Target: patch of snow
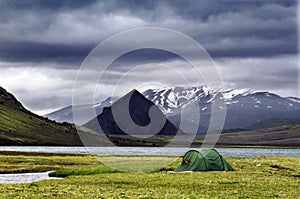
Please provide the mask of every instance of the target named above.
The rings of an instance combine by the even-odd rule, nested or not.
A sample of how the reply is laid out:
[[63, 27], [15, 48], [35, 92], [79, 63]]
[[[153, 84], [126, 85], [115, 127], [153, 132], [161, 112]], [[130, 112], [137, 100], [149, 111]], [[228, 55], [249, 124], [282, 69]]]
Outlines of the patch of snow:
[[300, 98], [299, 100], [294, 98], [290, 98], [288, 97], [287, 99], [293, 102], [300, 103]]
[[212, 96], [207, 102], [208, 103], [213, 102], [215, 101], [213, 101], [216, 96], [216, 94]]
[[209, 94], [209, 90], [208, 87], [204, 86], [203, 85], [202, 89], [206, 96], [207, 95]]
[[98, 103], [92, 106], [92, 108], [94, 108], [100, 106], [101, 106], [102, 102]]
[[247, 89], [234, 89], [230, 90], [227, 90], [222, 93], [223, 97], [228, 100], [233, 98], [238, 95], [247, 96], [245, 95], [249, 94], [249, 90]]
[[237, 101], [228, 101], [224, 103], [226, 104], [235, 104], [239, 102], [240, 101], [235, 100]]

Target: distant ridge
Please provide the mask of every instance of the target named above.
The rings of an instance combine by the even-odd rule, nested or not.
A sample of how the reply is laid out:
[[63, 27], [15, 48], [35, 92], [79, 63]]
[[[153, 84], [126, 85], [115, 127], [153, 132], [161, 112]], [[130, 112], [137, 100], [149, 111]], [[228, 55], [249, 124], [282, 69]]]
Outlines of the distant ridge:
[[[65, 122], [74, 123], [73, 112], [72, 112], [74, 107], [77, 110], [83, 110], [90, 109], [91, 107], [95, 108], [97, 115], [101, 113], [102, 113], [104, 107], [106, 107], [110, 106], [112, 101], [111, 97], [110, 97], [105, 100], [101, 102], [94, 104], [89, 104], [77, 106], [75, 107], [71, 106], [71, 105], [55, 111], [45, 115], [43, 116], [49, 118], [58, 122]], [[76, 124], [79, 125], [83, 125], [81, 124]]]
[[[267, 92], [255, 92], [248, 89], [226, 89], [210, 88], [205, 86], [204, 86], [186, 88], [182, 87], [176, 87], [157, 89], [149, 89], [141, 93], [149, 100], [150, 100], [161, 109], [163, 113], [167, 116], [168, 120], [178, 127], [181, 119], [180, 112], [181, 108], [188, 104], [196, 102], [199, 104], [201, 120], [198, 129], [198, 134], [204, 133], [206, 132], [210, 121], [211, 105], [216, 98], [224, 101], [226, 107], [217, 107], [217, 111], [226, 108], [226, 118], [224, 128], [224, 132], [231, 129], [246, 129], [251, 125], [274, 119], [275, 118], [285, 120], [294, 120], [296, 121], [300, 119], [300, 99], [296, 97], [282, 97], [273, 93]], [[73, 122], [72, 107], [68, 107], [67, 109], [58, 110], [57, 112], [46, 115], [48, 117], [57, 121], [64, 121]], [[97, 115], [101, 113], [104, 107], [110, 107], [112, 99], [108, 98], [107, 100], [91, 105], [86, 105], [86, 106], [95, 108]], [[268, 127], [277, 126], [276, 122], [268, 122]], [[83, 106], [79, 108], [85, 108]]]
[[266, 120], [250, 125], [245, 129], [251, 130], [255, 130], [269, 128], [275, 127], [286, 126], [300, 125], [300, 119], [296, 119], [282, 118], [274, 118]]

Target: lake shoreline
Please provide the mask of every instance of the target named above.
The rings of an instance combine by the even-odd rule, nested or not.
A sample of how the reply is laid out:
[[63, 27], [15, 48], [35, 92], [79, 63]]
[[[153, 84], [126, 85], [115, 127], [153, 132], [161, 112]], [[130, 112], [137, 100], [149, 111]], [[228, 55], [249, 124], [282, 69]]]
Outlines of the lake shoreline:
[[[73, 156], [78, 157], [90, 155], [93, 156], [99, 156], [140, 157], [146, 156], [151, 157], [180, 157], [184, 155], [188, 150], [201, 150], [201, 148], [197, 148], [191, 147], [187, 148], [179, 147], [51, 147], [41, 146], [37, 147], [33, 146], [29, 147], [25, 146], [24, 147], [16, 146], [12, 147], [8, 146], [0, 147], [0, 155], [5, 155], [10, 156], [16, 155], [31, 156], [42, 156], [46, 157], [51, 156]], [[227, 157], [252, 157], [269, 156], [273, 156], [300, 157], [300, 148], [283, 148], [249, 147], [248, 148], [242, 147], [236, 147], [228, 148], [224, 147], [220, 148], [216, 147], [215, 148], [222, 156]]]
[[0, 151], [0, 155], [15, 156], [21, 155], [24, 156], [88, 156], [92, 154], [77, 154], [61, 153], [54, 153], [38, 152], [31, 152], [15, 151]]

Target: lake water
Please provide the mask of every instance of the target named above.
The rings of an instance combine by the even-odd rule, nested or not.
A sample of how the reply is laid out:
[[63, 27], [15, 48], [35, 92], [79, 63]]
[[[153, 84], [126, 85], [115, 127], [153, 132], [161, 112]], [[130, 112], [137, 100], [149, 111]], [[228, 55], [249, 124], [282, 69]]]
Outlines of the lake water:
[[49, 172], [26, 173], [10, 174], [0, 174], [0, 184], [11, 184], [26, 183], [30, 183], [39, 181], [43, 180], [56, 179], [60, 179], [62, 178], [49, 177], [49, 175], [48, 174], [52, 171], [48, 171]]
[[[148, 156], [182, 156], [187, 150], [192, 149], [199, 150], [199, 148], [182, 148], [178, 147], [174, 148], [170, 147], [60, 147], [38, 146], [0, 146], [0, 151], [8, 151], [31, 152], [52, 153], [75, 154], [92, 154], [107, 155], [111, 155]], [[269, 148], [217, 148], [216, 150], [222, 155], [226, 157], [248, 157], [271, 156], [289, 156], [300, 157], [300, 149], [291, 149]]]

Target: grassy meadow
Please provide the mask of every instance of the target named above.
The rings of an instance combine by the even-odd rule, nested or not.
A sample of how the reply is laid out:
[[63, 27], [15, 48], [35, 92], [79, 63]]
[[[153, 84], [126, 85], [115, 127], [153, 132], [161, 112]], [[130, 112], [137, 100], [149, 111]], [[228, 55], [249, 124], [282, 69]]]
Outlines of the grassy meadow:
[[[270, 157], [248, 158], [225, 158], [235, 168], [235, 172], [199, 172], [174, 174], [167, 171], [175, 168], [180, 161], [180, 158], [171, 164], [152, 172], [124, 172], [105, 166], [92, 156], [49, 155], [11, 154], [0, 155], [0, 173], [36, 172], [40, 171], [57, 170], [50, 175], [65, 178], [57, 180], [48, 180], [25, 184], [0, 184], [0, 198], [231, 198], [300, 198], [300, 158], [290, 157]], [[100, 157], [97, 159], [106, 158], [105, 162], [120, 164], [124, 163], [124, 169], [139, 167], [144, 167], [145, 171], [149, 169], [147, 163], [164, 161], [168, 162], [171, 159], [167, 157]], [[139, 165], [135, 164], [140, 161]]]

